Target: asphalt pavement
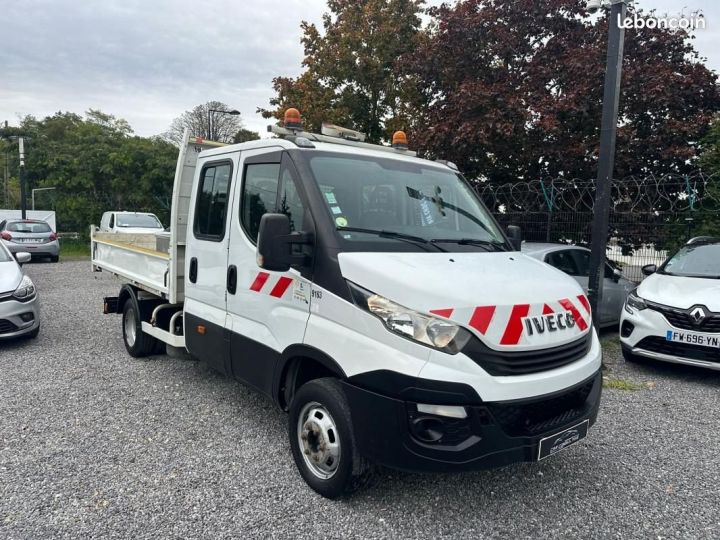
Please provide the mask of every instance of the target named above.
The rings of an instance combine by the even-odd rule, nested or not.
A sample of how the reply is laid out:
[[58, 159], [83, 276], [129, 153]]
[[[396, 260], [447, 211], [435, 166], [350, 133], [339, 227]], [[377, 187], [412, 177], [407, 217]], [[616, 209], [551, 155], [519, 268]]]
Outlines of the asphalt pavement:
[[374, 486], [340, 502], [323, 499], [304, 484], [293, 463], [287, 438], [286, 416], [249, 388], [212, 372], [203, 364], [185, 357], [156, 356], [141, 360], [129, 358], [122, 343], [120, 316], [102, 314], [102, 296], [117, 294], [119, 284], [105, 274], [93, 274], [87, 261], [26, 265], [41, 295], [42, 328], [38, 339], [0, 342], [0, 538], [442, 538], [720, 538], [720, 373], [667, 365], [625, 365], [611, 339], [606, 336], [606, 359], [611, 387], [605, 390], [598, 422], [586, 440], [546, 461], [469, 474], [422, 475], [382, 470]]

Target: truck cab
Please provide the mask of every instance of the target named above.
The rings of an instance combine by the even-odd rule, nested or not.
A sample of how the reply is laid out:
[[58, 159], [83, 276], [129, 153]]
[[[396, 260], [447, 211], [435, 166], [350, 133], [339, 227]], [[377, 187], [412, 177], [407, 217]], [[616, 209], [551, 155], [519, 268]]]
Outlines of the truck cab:
[[[583, 291], [574, 280], [556, 269], [520, 253], [518, 243], [506, 235], [453, 164], [420, 159], [399, 143], [396, 148], [365, 144], [358, 133], [328, 128], [332, 135], [307, 133], [287, 120], [285, 128], [274, 128], [278, 138], [212, 148], [181, 157], [176, 178], [177, 202], [173, 226], [185, 231], [173, 233], [171, 253], [183, 289], [171, 298], [159, 287], [150, 295], [136, 271], [116, 298], [106, 299], [106, 311], [122, 313], [127, 350], [136, 357], [156, 351], [158, 340], [182, 346], [220, 372], [252, 386], [289, 414], [289, 438], [294, 460], [307, 484], [325, 497], [337, 497], [363, 484], [376, 464], [407, 470], [454, 471], [480, 469], [543, 459], [585, 437], [597, 415], [601, 390], [601, 351]], [[191, 185], [182, 188], [182, 176], [188, 177], [188, 162], [193, 164]]]

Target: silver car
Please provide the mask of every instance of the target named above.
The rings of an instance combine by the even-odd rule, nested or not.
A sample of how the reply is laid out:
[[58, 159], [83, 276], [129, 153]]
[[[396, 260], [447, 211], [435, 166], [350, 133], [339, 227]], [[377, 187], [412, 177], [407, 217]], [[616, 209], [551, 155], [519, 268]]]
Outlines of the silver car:
[[30, 253], [33, 258], [49, 258], [53, 262], [59, 262], [59, 243], [57, 235], [45, 221], [25, 219], [27, 220], [7, 220], [0, 223], [0, 237], [11, 253], [26, 252]]
[[0, 340], [22, 336], [37, 337], [40, 329], [39, 304], [37, 291], [31, 279], [23, 273], [20, 264], [27, 262], [32, 258], [28, 252], [19, 252], [15, 254], [17, 261], [4, 245], [0, 244]]
[[[530, 256], [545, 262], [558, 269], [572, 276], [583, 288], [587, 295], [590, 261], [590, 250], [583, 247], [562, 244], [526, 242], [522, 244], [521, 251]], [[606, 264], [606, 268], [603, 285], [603, 297], [599, 312], [600, 320], [597, 326], [602, 327], [618, 325], [626, 297], [638, 285], [624, 278], [620, 270]]]

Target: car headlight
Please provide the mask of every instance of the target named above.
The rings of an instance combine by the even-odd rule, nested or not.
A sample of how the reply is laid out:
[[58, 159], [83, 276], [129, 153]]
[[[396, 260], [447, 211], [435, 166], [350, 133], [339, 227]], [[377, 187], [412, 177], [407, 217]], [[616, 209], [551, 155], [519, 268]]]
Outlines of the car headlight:
[[13, 295], [14, 298], [22, 302], [28, 301], [35, 297], [36, 291], [35, 287], [32, 281], [29, 277], [25, 275], [22, 279], [19, 285], [14, 292]]
[[625, 308], [629, 313], [633, 313], [627, 308], [629, 307], [638, 310], [638, 311], [646, 309], [648, 307], [644, 299], [637, 295], [635, 291], [633, 291], [628, 294], [626, 301]]
[[417, 312], [400, 305], [386, 298], [361, 288], [354, 284], [348, 283], [356, 305], [376, 316], [383, 322], [387, 329], [401, 336], [450, 354], [455, 354], [461, 350], [471, 337], [470, 333], [463, 328], [449, 321]]

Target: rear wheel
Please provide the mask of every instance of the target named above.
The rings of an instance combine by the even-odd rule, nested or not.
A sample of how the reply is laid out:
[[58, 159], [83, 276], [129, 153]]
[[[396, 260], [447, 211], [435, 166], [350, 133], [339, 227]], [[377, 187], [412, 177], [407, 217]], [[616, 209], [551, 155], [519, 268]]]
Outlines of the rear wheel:
[[356, 490], [369, 481], [373, 473], [373, 468], [369, 462], [360, 455], [355, 442], [349, 405], [339, 382], [331, 378], [324, 378], [309, 382], [302, 386], [295, 395], [290, 407], [289, 422], [289, 437], [294, 460], [303, 478], [312, 489], [325, 497], [333, 499]]
[[124, 304], [122, 321], [123, 337], [126, 349], [131, 356], [136, 358], [145, 357], [151, 354], [155, 351], [157, 340], [142, 331], [140, 315], [132, 299], [128, 299]]

